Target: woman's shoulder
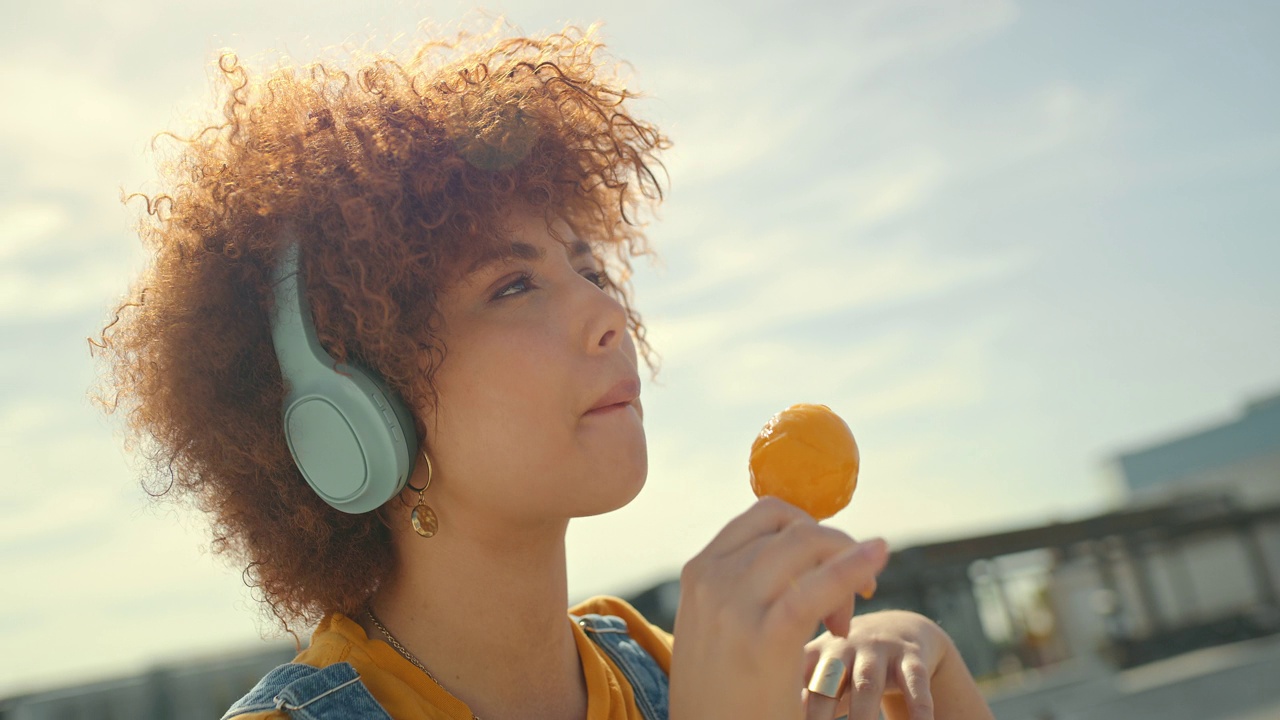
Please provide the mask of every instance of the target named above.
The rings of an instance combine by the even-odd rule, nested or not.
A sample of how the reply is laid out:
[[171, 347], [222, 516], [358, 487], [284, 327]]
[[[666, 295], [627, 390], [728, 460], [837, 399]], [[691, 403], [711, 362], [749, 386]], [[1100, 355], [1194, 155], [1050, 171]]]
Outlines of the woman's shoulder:
[[640, 612], [623, 599], [611, 596], [605, 596], [601, 595], [588, 598], [571, 607], [569, 613], [575, 616], [580, 616], [593, 614], [617, 617], [625, 621], [630, 632], [648, 633], [653, 632], [670, 637], [669, 633], [648, 621]]
[[339, 614], [332, 614], [324, 618], [312, 634], [310, 645], [296, 656], [293, 661], [274, 668], [227, 711], [222, 720], [276, 720], [290, 717], [289, 710], [306, 707], [314, 711], [321, 704], [325, 705], [326, 717], [390, 718], [377, 703], [362, 678], [379, 670], [368, 654], [368, 641], [361, 628], [348, 618]]
[[322, 668], [296, 662], [292, 662], [276, 667], [260, 680], [256, 686], [229, 708], [222, 720], [274, 720], [292, 717], [294, 711], [306, 708], [308, 715], [334, 720], [391, 720], [391, 716], [379, 704], [361, 680], [361, 676], [350, 663], [340, 662]]
[[610, 596], [594, 596], [570, 608], [570, 613], [577, 617], [595, 615], [618, 618], [625, 622], [627, 634], [637, 641], [664, 669], [669, 671], [669, 663], [673, 645], [673, 635], [648, 621], [642, 614], [624, 600]]
[[588, 598], [571, 607], [570, 613], [577, 616], [588, 614], [610, 615], [620, 617], [627, 620], [633, 619], [647, 623], [640, 612], [623, 599], [611, 596], [600, 595]]

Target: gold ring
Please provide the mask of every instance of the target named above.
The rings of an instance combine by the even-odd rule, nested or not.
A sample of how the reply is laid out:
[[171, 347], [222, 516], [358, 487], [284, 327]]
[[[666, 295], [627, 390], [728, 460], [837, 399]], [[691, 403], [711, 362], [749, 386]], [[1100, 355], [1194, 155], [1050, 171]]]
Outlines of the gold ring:
[[818, 663], [808, 685], [808, 691], [834, 699], [838, 696], [846, 674], [846, 664], [837, 657], [823, 657]]

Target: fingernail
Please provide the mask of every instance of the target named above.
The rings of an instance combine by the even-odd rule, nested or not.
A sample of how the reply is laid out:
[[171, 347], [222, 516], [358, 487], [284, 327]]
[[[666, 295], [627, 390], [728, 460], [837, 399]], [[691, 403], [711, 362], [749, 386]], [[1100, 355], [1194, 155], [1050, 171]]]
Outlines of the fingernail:
[[885, 553], [888, 547], [886, 541], [881, 538], [876, 538], [859, 544], [855, 554], [860, 558], [865, 559], [875, 558]]
[[878, 587], [878, 583], [873, 579], [869, 585], [858, 592], [857, 594], [865, 600], [872, 600]]

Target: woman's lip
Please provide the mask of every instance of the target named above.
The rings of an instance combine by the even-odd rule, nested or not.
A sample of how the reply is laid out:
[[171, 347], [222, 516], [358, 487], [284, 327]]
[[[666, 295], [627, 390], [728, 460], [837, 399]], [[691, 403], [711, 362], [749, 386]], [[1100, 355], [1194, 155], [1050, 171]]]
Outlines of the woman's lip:
[[636, 400], [640, 395], [641, 388], [639, 378], [634, 376], [624, 379], [613, 386], [610, 390], [599, 397], [588, 413], [609, 409], [616, 405], [626, 405]]
[[605, 406], [588, 411], [585, 415], [599, 415], [618, 410], [622, 410], [630, 406], [632, 402], [625, 402], [621, 403], [617, 403]]

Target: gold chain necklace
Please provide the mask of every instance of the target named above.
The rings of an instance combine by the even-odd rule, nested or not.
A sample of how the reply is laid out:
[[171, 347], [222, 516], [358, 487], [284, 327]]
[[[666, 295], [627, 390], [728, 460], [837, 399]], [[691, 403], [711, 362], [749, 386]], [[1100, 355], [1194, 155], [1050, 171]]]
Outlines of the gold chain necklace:
[[[405, 648], [387, 629], [374, 614], [370, 606], [366, 606], [365, 611], [369, 618], [390, 644], [399, 654], [419, 669], [433, 682], [448, 694], [452, 695], [436, 677], [426, 668], [424, 664]], [[481, 720], [478, 716], [472, 713], [472, 720]]]

